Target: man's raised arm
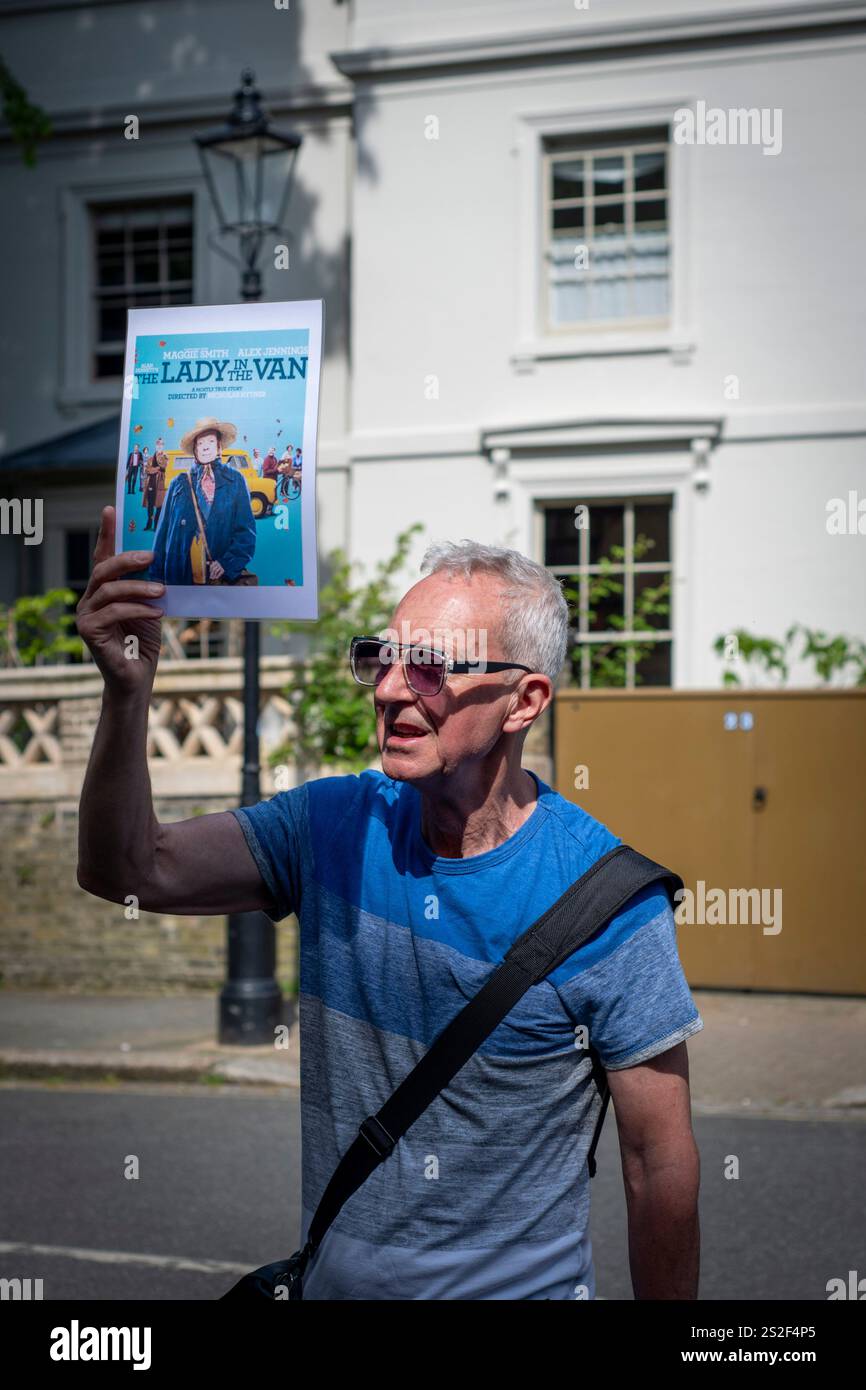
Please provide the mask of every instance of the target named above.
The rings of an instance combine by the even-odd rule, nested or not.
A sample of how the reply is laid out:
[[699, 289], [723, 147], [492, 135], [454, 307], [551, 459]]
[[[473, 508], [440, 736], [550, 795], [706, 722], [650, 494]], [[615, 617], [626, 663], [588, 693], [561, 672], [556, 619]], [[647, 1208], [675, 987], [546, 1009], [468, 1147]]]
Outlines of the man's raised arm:
[[274, 908], [236, 817], [225, 811], [162, 826], [155, 817], [146, 754], [148, 712], [160, 650], [162, 610], [142, 601], [145, 597], [157, 601], [166, 586], [131, 577], [148, 567], [152, 551], [114, 554], [114, 507], [104, 508], [91, 578], [76, 611], [76, 625], [104, 679], [102, 707], [80, 798], [78, 884], [91, 894], [121, 903], [134, 894], [143, 909], [198, 915]]

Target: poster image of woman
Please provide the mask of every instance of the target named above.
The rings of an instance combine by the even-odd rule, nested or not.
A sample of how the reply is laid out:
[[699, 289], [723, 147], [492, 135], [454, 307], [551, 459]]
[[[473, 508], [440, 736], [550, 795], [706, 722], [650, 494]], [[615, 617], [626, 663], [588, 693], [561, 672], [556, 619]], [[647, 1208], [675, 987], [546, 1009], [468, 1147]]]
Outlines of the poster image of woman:
[[153, 557], [147, 577], [172, 585], [236, 583], [255, 552], [256, 534], [248, 488], [241, 474], [223, 464], [220, 457], [223, 448], [233, 445], [238, 431], [232, 423], [208, 417], [201, 419], [181, 439], [181, 449], [195, 458], [189, 471], [178, 474], [170, 484], [154, 542]]

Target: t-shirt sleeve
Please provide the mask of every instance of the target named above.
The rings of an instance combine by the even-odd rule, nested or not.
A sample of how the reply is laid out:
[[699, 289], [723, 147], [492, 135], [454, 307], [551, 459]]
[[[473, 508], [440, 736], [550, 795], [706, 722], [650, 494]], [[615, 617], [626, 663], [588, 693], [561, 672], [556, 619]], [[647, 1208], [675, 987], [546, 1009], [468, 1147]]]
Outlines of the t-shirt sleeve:
[[588, 1025], [590, 1042], [606, 1071], [637, 1065], [660, 1054], [701, 1030], [703, 1023], [691, 995], [679, 957], [673, 913], [666, 892], [654, 884], [642, 890], [591, 946], [586, 968], [557, 989], [576, 1021]]
[[266, 914], [274, 923], [299, 910], [301, 901], [301, 861], [307, 821], [307, 786], [303, 784], [253, 805], [232, 810], [240, 825], [250, 850], [272, 898], [275, 911], [266, 910]]

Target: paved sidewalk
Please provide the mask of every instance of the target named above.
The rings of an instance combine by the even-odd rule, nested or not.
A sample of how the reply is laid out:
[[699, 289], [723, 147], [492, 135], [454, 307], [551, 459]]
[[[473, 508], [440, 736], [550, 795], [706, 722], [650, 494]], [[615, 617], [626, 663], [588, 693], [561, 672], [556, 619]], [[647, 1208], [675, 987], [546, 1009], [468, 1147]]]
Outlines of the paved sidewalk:
[[[203, 1082], [285, 1086], [299, 1086], [299, 1040], [296, 1020], [289, 1023], [288, 1047], [221, 1047], [216, 1043], [217, 995], [154, 996], [72, 995], [0, 990], [0, 1080], [52, 1078]], [[704, 1021], [704, 1030], [688, 1041], [692, 1096], [696, 1113], [725, 1113], [866, 1117], [866, 1000], [694, 990], [694, 999]]]
[[169, 996], [69, 995], [46, 991], [32, 992], [0, 990], [0, 1079], [47, 1078], [97, 1079], [109, 1076], [122, 1080], [189, 1082], [225, 1082], [237, 1084], [299, 1086], [298, 1027], [291, 1004], [287, 1010], [288, 1046], [220, 1046], [216, 1041], [218, 997], [207, 993]]
[[764, 1113], [802, 1118], [809, 1112], [822, 1116], [866, 1117], [866, 999], [693, 990], [693, 996], [705, 1028], [688, 1042], [693, 1105], [698, 1113], [739, 1112], [745, 1115]]

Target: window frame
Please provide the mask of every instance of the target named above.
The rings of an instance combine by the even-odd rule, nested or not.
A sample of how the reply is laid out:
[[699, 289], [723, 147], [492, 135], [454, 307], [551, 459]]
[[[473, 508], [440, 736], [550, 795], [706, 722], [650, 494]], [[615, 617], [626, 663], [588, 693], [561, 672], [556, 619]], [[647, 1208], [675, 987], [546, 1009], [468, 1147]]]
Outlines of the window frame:
[[[581, 582], [577, 628], [569, 626], [569, 652], [576, 634], [581, 648], [579, 681], [573, 687], [580, 689], [666, 689], [670, 687], [636, 683], [633, 643], [652, 641], [667, 645], [670, 656], [671, 687], [674, 681], [676, 613], [675, 609], [676, 575], [674, 536], [675, 497], [666, 493], [595, 496], [581, 496], [576, 499], [546, 499], [538, 504], [542, 536], [547, 511], [573, 511], [577, 505], [587, 505], [591, 513], [593, 507], [621, 507], [623, 511], [623, 545], [626, 553], [622, 564], [613, 563], [612, 572], [624, 577], [623, 613], [626, 625], [621, 633], [614, 629], [590, 630], [588, 625], [587, 586]], [[652, 630], [652, 635], [629, 626], [634, 614], [635, 576], [644, 573], [670, 576], [670, 612], [667, 627]], [[635, 534], [635, 508], [650, 505], [664, 505], [668, 516], [669, 559], [665, 561], [635, 561], [633, 557]], [[626, 647], [626, 683], [624, 687], [599, 687], [591, 684], [591, 648], [593, 644], [608, 644], [612, 642]], [[602, 572], [602, 565], [589, 561], [590, 529], [575, 528], [579, 551], [579, 563], [572, 565], [549, 563], [543, 556], [541, 562], [558, 579], [568, 576], [583, 579]]]
[[676, 111], [693, 104], [692, 97], [680, 92], [656, 101], [632, 105], [595, 105], [519, 112], [514, 119], [512, 148], [515, 158], [515, 202], [514, 275], [517, 288], [516, 329], [509, 363], [516, 372], [533, 372], [543, 361], [609, 355], [668, 354], [675, 363], [689, 362], [695, 349], [691, 315], [690, 257], [692, 192], [694, 173], [689, 147], [668, 140], [669, 309], [666, 326], [642, 319], [628, 325], [613, 319], [589, 330], [573, 327], [547, 331], [542, 311], [547, 266], [542, 253], [545, 235], [542, 163], [548, 142], [603, 140], [616, 130], [621, 142], [664, 128], [672, 133]]
[[[126, 344], [125, 325], [122, 335], [113, 346], [100, 340], [99, 317], [100, 301], [120, 297], [133, 300], [140, 295], [159, 295], [163, 298], [183, 288], [192, 300], [195, 281], [195, 202], [188, 194], [170, 198], [146, 199], [138, 198], [122, 203], [91, 201], [87, 204], [90, 226], [90, 310], [88, 318], [90, 365], [90, 384], [107, 380], [121, 385], [123, 377], [123, 360]], [[100, 259], [98, 244], [99, 218], [130, 214], [122, 227], [124, 234], [121, 252], [124, 264], [124, 280], [117, 286], [99, 285], [98, 278]], [[152, 213], [153, 221], [148, 224], [156, 228], [156, 255], [160, 273], [154, 282], [138, 282], [130, 278], [135, 256], [131, 234], [135, 213]], [[189, 212], [191, 275], [188, 280], [171, 281], [167, 275], [170, 250], [165, 230], [172, 224], [166, 214], [182, 209]], [[94, 370], [98, 356], [115, 356], [119, 351], [122, 369], [114, 375], [97, 375]]]
[[[124, 206], [134, 203], [171, 202], [182, 196], [191, 199], [193, 226], [193, 286], [190, 303], [209, 303], [213, 295], [212, 269], [207, 240], [213, 219], [202, 179], [185, 175], [167, 175], [158, 178], [116, 179], [68, 185], [60, 191], [61, 249], [61, 322], [59, 328], [60, 359], [58, 403], [61, 407], [88, 405], [117, 407], [123, 376], [91, 379], [91, 365], [94, 337], [91, 317], [94, 285], [92, 258], [95, 252], [91, 223], [91, 206]], [[81, 266], [88, 266], [88, 274], [82, 275]]]
[[[541, 296], [538, 313], [543, 334], [556, 335], [639, 328], [665, 328], [669, 327], [674, 252], [671, 224], [671, 191], [670, 182], [672, 138], [642, 141], [634, 131], [632, 142], [610, 138], [610, 144], [603, 137], [575, 140], [574, 148], [554, 148], [544, 141], [540, 165], [543, 210]], [[624, 236], [626, 240], [633, 234], [635, 203], [657, 201], [661, 196], [666, 202], [665, 232], [666, 236], [668, 312], [662, 315], [629, 315], [620, 317], [575, 320], [555, 324], [551, 316], [552, 298], [549, 271], [553, 241], [552, 213], [555, 207], [578, 206], [591, 213], [592, 231], [589, 217], [584, 219], [583, 238], [589, 252], [590, 264], [587, 280], [596, 279], [591, 270], [595, 207], [622, 202], [624, 210]], [[622, 155], [624, 168], [623, 192], [618, 195], [596, 195], [594, 189], [575, 199], [554, 199], [552, 195], [552, 172], [554, 163], [570, 158], [592, 160]], [[648, 154], [660, 152], [665, 155], [665, 179], [662, 190], [628, 191], [630, 173], [633, 169], [635, 153]], [[620, 278], [631, 284], [637, 277], [631, 272]]]

